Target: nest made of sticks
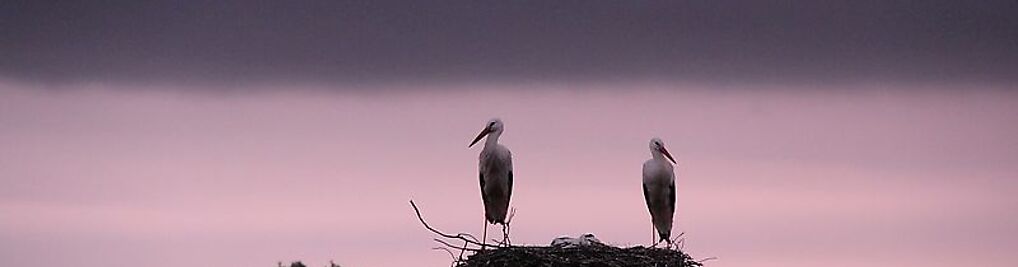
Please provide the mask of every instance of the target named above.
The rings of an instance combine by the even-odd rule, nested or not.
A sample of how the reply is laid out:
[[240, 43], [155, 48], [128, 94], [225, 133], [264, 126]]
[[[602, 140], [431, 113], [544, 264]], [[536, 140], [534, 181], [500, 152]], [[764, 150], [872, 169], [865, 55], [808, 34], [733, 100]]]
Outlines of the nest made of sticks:
[[[502, 246], [502, 244], [486, 244], [468, 233], [448, 234], [444, 233], [430, 226], [424, 219], [417, 205], [411, 199], [410, 203], [422, 225], [427, 229], [441, 238], [432, 239], [444, 246], [434, 248], [446, 251], [453, 259], [453, 265], [460, 267], [488, 267], [511, 266], [570, 267], [574, 266], [607, 267], [638, 266], [685, 267], [702, 266], [702, 262], [712, 258], [696, 261], [681, 250], [681, 245], [677, 248], [670, 246], [666, 248], [646, 247], [640, 246], [625, 248], [610, 246], [599, 242], [595, 242], [589, 245], [571, 246]], [[679, 244], [684, 244], [680, 239]], [[452, 243], [463, 243], [458, 245]]]
[[509, 266], [572, 267], [576, 266], [599, 267], [644, 266], [679, 267], [703, 266], [700, 262], [694, 260], [687, 254], [677, 249], [657, 248], [651, 248], [640, 246], [625, 248], [616, 247], [605, 245], [593, 245], [589, 246], [565, 247], [547, 247], [539, 246], [517, 247], [502, 247], [475, 252], [456, 265], [460, 267], [494, 267]]

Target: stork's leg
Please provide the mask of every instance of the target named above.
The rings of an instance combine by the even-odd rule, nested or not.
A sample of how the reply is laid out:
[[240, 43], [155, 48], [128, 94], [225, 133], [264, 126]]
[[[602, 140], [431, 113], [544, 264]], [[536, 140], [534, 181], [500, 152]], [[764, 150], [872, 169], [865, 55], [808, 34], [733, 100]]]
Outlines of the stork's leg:
[[652, 247], [656, 246], [656, 242], [657, 238], [656, 230], [654, 228], [652, 224], [652, 238], [651, 247]]
[[507, 223], [503, 223], [503, 239], [502, 243], [505, 244], [506, 247], [510, 247], [511, 246], [511, 242], [509, 236], [509, 224]]
[[660, 238], [655, 227], [654, 227], [652, 223], [652, 243], [651, 247], [655, 247], [660, 244]]
[[480, 240], [481, 244], [481, 249], [482, 251], [485, 250], [486, 239], [487, 225], [488, 224], [486, 220], [483, 221], [483, 225], [484, 231], [483, 229], [482, 239]]

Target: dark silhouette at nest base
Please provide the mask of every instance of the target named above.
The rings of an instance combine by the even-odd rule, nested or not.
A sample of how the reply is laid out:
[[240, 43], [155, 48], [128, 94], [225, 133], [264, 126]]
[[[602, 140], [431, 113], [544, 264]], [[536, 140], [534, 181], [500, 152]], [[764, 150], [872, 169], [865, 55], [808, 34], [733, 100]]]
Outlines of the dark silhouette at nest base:
[[622, 248], [605, 245], [593, 245], [591, 246], [567, 247], [503, 247], [492, 250], [479, 251], [471, 255], [456, 265], [460, 267], [494, 267], [511, 266], [526, 267], [530, 266], [551, 267], [608, 267], [637, 266], [684, 267], [703, 266], [700, 262], [694, 260], [687, 254], [679, 250], [674, 249], [639, 247]]

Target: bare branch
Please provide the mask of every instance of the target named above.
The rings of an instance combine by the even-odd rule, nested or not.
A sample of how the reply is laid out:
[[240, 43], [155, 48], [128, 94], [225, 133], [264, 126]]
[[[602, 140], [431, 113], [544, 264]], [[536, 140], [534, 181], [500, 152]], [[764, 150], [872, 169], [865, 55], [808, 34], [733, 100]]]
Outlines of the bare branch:
[[[466, 250], [468, 244], [466, 243], [465, 242], [462, 248], [461, 248], [458, 261], [464, 261], [464, 260], [463, 256]], [[482, 248], [483, 250], [483, 247]]]
[[707, 261], [713, 260], [717, 260], [719, 258], [715, 257], [708, 257], [700, 260], [696, 260], [696, 262], [701, 263], [703, 263]]
[[516, 211], [515, 207], [512, 207], [508, 216], [504, 223], [506, 225], [510, 224], [515, 215]]
[[434, 247], [431, 249], [436, 250], [442, 250], [448, 253], [451, 259], [455, 260], [453, 261], [457, 260], [456, 256], [449, 248], [445, 247]]
[[451, 244], [446, 241], [441, 239], [435, 238], [434, 241], [442, 244], [448, 247], [458, 249], [475, 252], [480, 251], [482, 250], [480, 249], [467, 247], [466, 244], [462, 247]]
[[[416, 205], [413, 200], [409, 201], [415, 212], [419, 220], [425, 228], [434, 233], [442, 237], [452, 239], [458, 239], [463, 241], [468, 244], [479, 246], [486, 246], [486, 244], [476, 241], [477, 239], [471, 235], [463, 233], [452, 235], [444, 233], [430, 226], [423, 218], [418, 207]], [[455, 246], [451, 246], [455, 248], [460, 248]]]
[[462, 237], [470, 239], [470, 240], [475, 242], [479, 242], [477, 238], [474, 236], [468, 233], [459, 233], [457, 234], [462, 236]]
[[[685, 233], [686, 232], [682, 232], [680, 233], [670, 240], [668, 240], [669, 244], [669, 248], [674, 248], [680, 250], [684, 249], [685, 242], [685, 238], [683, 237]], [[675, 245], [674, 247], [671, 245]]]

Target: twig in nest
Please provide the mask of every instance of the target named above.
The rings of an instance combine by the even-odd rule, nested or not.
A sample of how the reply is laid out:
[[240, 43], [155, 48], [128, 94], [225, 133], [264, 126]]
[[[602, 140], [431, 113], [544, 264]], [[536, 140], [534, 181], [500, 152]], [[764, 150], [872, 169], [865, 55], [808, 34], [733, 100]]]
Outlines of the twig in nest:
[[451, 258], [454, 262], [458, 260], [457, 259], [455, 255], [449, 248], [443, 247], [434, 247], [431, 249], [436, 250], [442, 250], [448, 253]]
[[461, 233], [457, 234], [460, 235], [471, 240], [472, 241], [479, 242], [481, 241], [477, 241], [478, 239], [474, 236], [468, 233]]
[[481, 251], [480, 249], [474, 248], [470, 248], [465, 244], [461, 247], [462, 246], [457, 246], [447, 242], [447, 241], [441, 239], [435, 238], [433, 240], [446, 246], [452, 248], [468, 251], [474, 252]]
[[465, 252], [467, 249], [467, 243], [464, 243], [464, 244], [460, 251], [459, 257], [457, 261], [461, 261], [460, 262], [464, 260], [463, 256]]
[[715, 257], [708, 257], [700, 260], [696, 260], [696, 262], [701, 263], [703, 263], [707, 261], [713, 260], [717, 260], [719, 258]]
[[[463, 241], [467, 244], [479, 246], [485, 246], [486, 244], [476, 241], [476, 238], [469, 234], [463, 233], [459, 233], [455, 235], [446, 234], [430, 226], [423, 218], [419, 209], [416, 205], [413, 200], [409, 201], [415, 212], [419, 220], [425, 228], [434, 233], [442, 237], [452, 239], [458, 239]], [[456, 246], [451, 247], [458, 248]]]
[[512, 219], [513, 219], [516, 212], [515, 206], [510, 209], [510, 213], [509, 215], [505, 221], [505, 224], [507, 224], [511, 223]]
[[680, 250], [684, 249], [685, 239], [684, 237], [683, 237], [685, 233], [684, 232], [680, 232], [680, 233], [670, 240], [669, 241], [669, 248], [672, 248], [672, 245], [677, 245], [674, 247]]

